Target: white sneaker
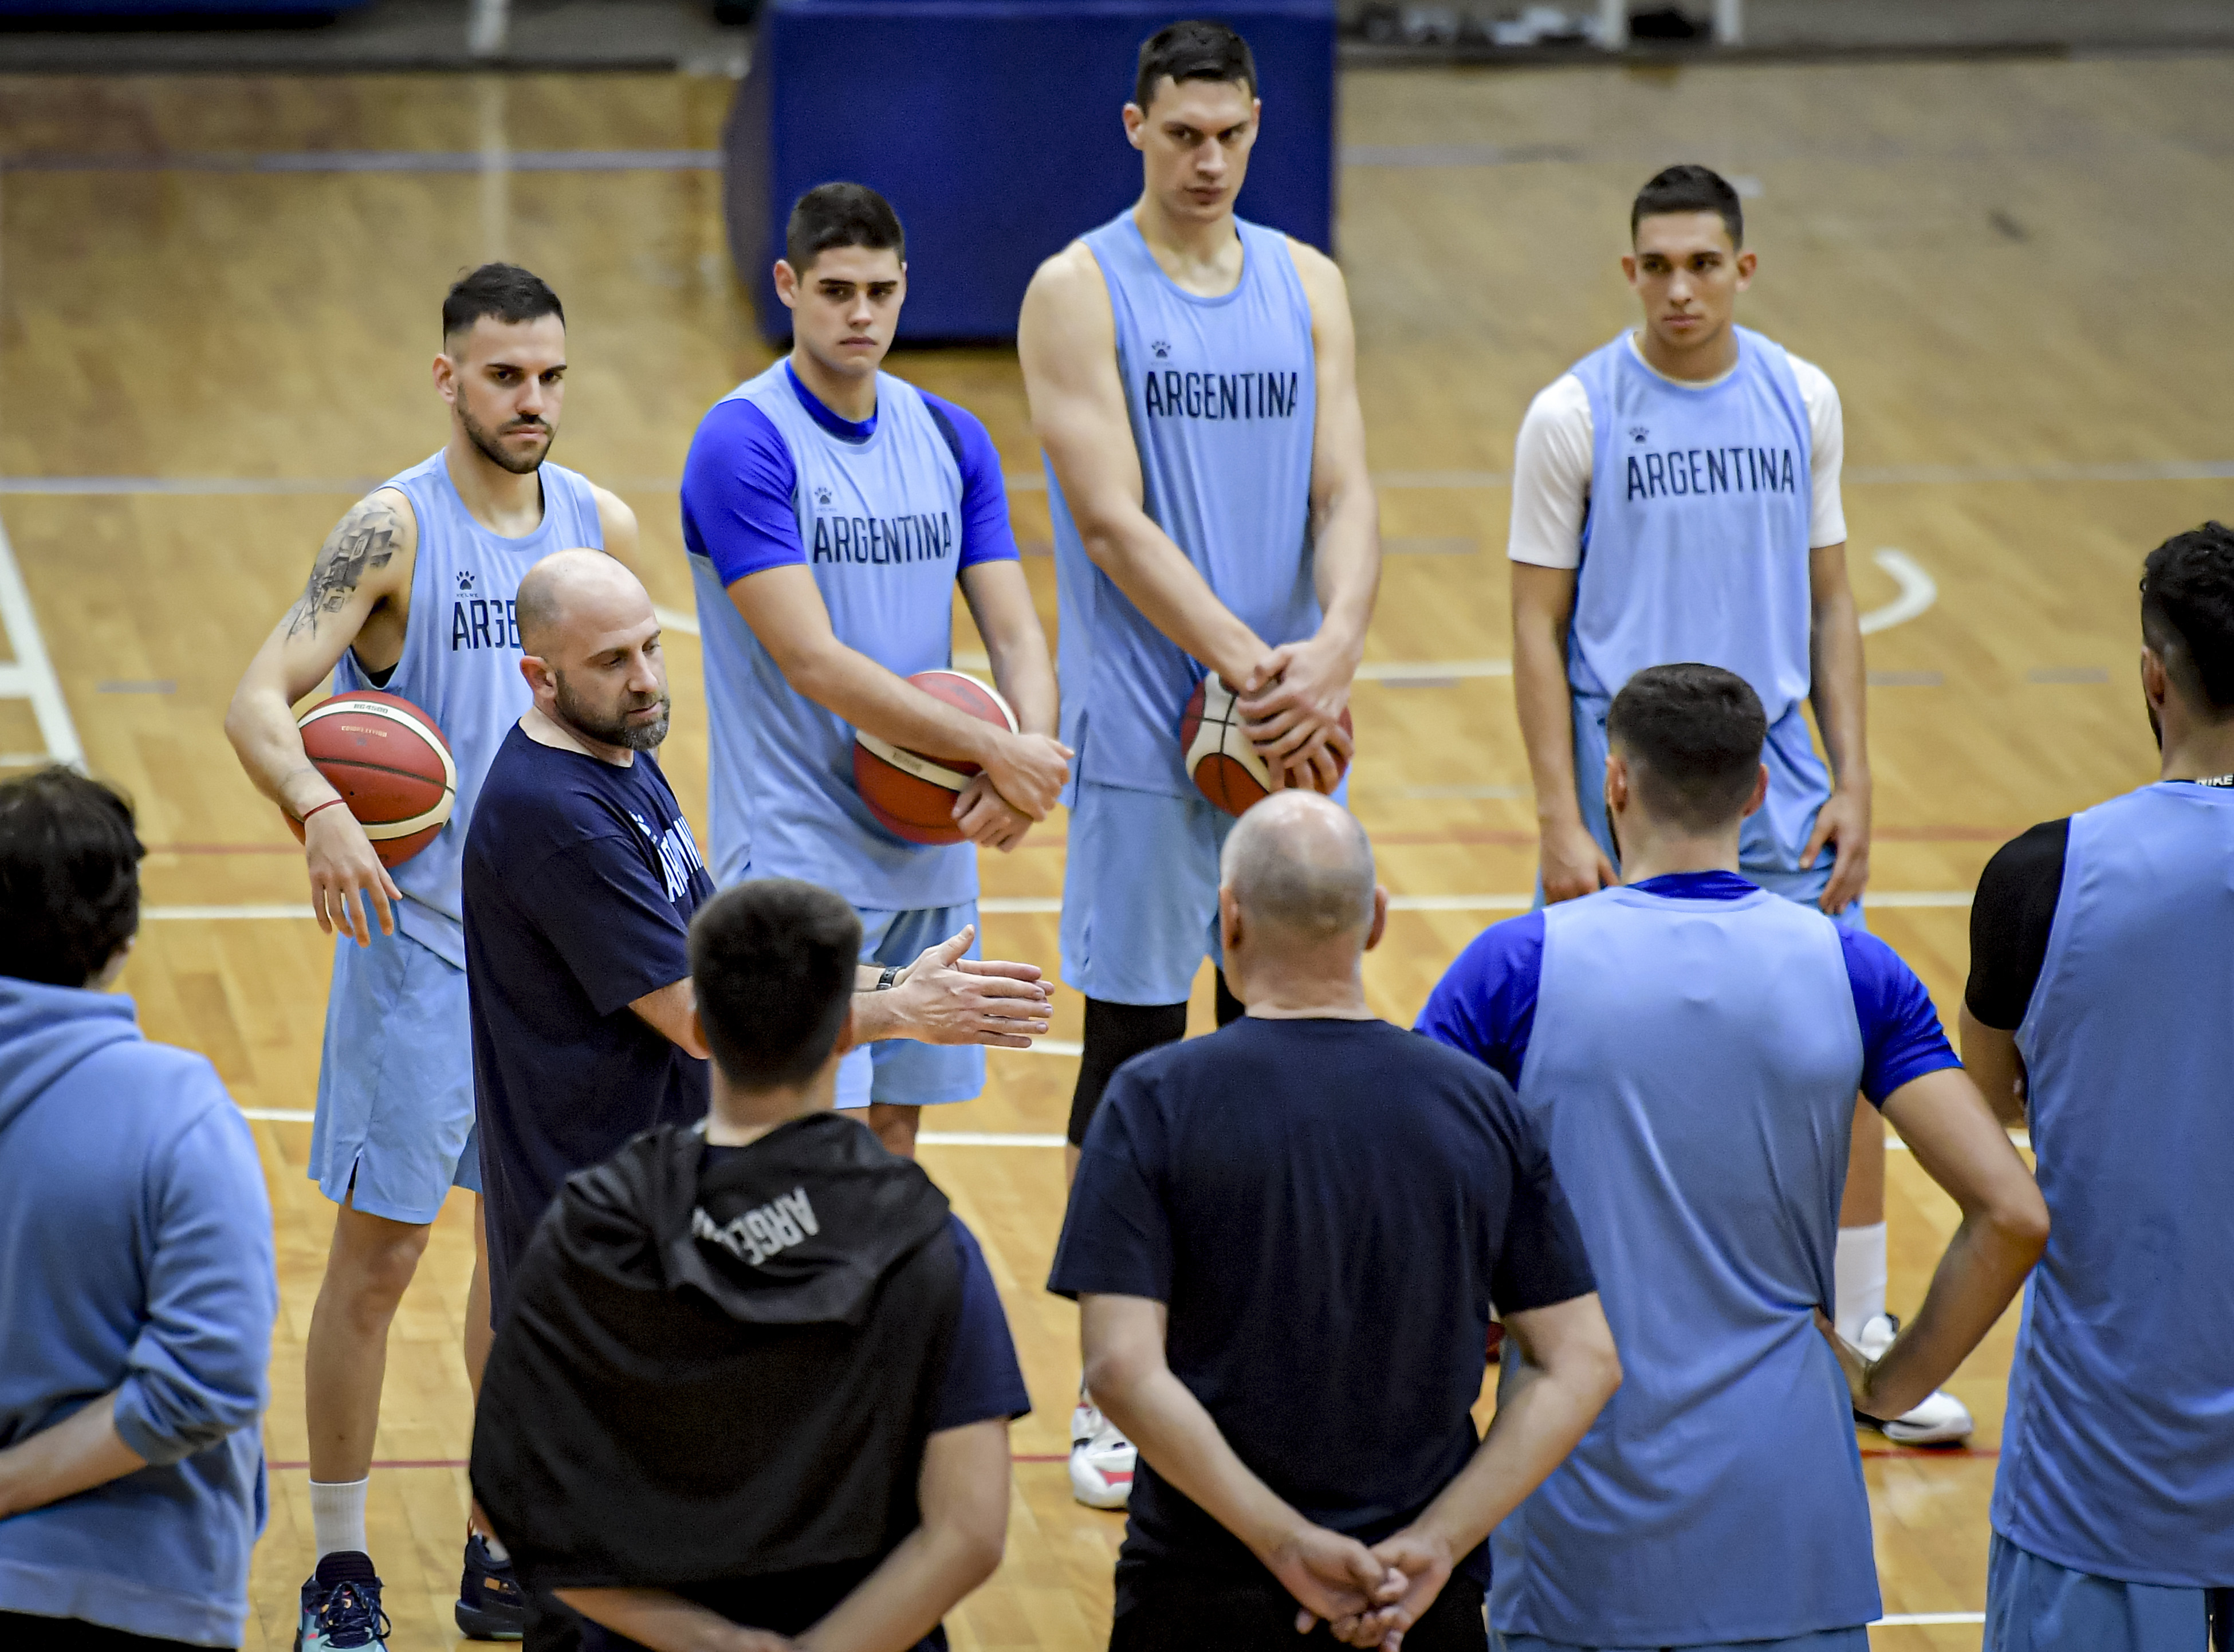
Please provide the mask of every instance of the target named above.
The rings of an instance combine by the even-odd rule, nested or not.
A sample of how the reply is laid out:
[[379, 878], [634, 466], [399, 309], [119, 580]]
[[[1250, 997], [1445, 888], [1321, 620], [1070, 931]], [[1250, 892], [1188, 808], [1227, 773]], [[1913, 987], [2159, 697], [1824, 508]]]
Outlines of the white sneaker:
[[1091, 1508], [1114, 1511], [1127, 1507], [1137, 1459], [1136, 1449], [1088, 1399], [1082, 1398], [1073, 1413], [1069, 1473], [1075, 1500]]
[[[1913, 1446], [1956, 1444], [1968, 1438], [1975, 1429], [1974, 1419], [1961, 1400], [1939, 1389], [1900, 1417], [1882, 1421], [1855, 1413], [1858, 1420], [1879, 1431], [1893, 1443]], [[1855, 1344], [1866, 1358], [1873, 1361], [1882, 1356], [1898, 1335], [1898, 1320], [1891, 1315], [1878, 1315], [1865, 1322]]]

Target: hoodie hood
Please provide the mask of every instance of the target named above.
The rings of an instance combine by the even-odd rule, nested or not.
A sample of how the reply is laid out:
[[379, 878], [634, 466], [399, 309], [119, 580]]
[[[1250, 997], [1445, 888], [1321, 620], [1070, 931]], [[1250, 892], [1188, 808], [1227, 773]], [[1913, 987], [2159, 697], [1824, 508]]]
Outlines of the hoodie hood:
[[881, 1280], [947, 1224], [949, 1203], [917, 1164], [892, 1155], [855, 1122], [826, 1111], [789, 1121], [708, 1168], [701, 1133], [670, 1126], [649, 1133], [605, 1165], [573, 1178], [555, 1236], [575, 1264], [636, 1290], [680, 1290], [701, 1298], [726, 1317], [748, 1325], [862, 1324]]
[[112, 1044], [141, 1040], [134, 1001], [124, 996], [45, 984], [0, 976], [0, 1133], [4, 1133], [30, 1104], [87, 1058]]

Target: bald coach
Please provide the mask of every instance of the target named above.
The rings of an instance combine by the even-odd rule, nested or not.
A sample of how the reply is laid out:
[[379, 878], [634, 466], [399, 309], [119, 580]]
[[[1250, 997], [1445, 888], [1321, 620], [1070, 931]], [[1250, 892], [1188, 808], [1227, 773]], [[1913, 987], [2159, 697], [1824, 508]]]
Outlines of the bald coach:
[[[1366, 1008], [1362, 955], [1380, 939], [1388, 910], [1365, 834], [1349, 813], [1314, 793], [1289, 790], [1251, 808], [1225, 843], [1219, 902], [1226, 976], [1247, 1014], [1213, 1035], [1142, 1054], [1117, 1070], [1088, 1134], [1049, 1288], [1080, 1300], [1085, 1372], [1096, 1401], [1139, 1449], [1127, 1533], [1118, 1561], [1113, 1652], [1287, 1647], [1316, 1617], [1355, 1645], [1400, 1635], [1410, 1652], [1482, 1647], [1486, 1532], [1571, 1449], [1618, 1381], [1618, 1367], [1573, 1219], [1506, 1081], [1484, 1065], [1380, 1021]], [[1493, 1305], [1518, 1347], [1488, 1437], [1478, 1442], [1469, 1413], [1482, 1385]]]
[[[463, 878], [468, 979], [493, 1304], [501, 1312], [510, 1270], [568, 1176], [603, 1162], [639, 1132], [663, 1123], [692, 1124], [709, 1109], [707, 1052], [695, 1022], [687, 943], [689, 922], [715, 887], [656, 753], [670, 729], [671, 706], [659, 624], [648, 592], [624, 565], [598, 551], [575, 548], [545, 557], [522, 578], [516, 600], [524, 670], [534, 702], [505, 739], [488, 773], [465, 852]], [[856, 994], [853, 1035], [1022, 1046], [1046, 1029], [1046, 991], [1031, 965], [957, 960], [971, 937], [967, 930], [924, 953], [885, 990]]]

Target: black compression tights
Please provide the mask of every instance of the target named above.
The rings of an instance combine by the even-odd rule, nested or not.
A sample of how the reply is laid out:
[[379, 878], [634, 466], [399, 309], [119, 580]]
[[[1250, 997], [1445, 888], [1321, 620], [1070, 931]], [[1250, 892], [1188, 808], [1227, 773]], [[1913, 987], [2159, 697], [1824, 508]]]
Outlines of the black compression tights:
[[[1083, 1044], [1079, 1075], [1072, 1105], [1068, 1136], [1073, 1146], [1081, 1146], [1106, 1087], [1118, 1068], [1133, 1056], [1185, 1036], [1186, 1003], [1140, 1006], [1089, 998], [1086, 999]], [[1217, 1024], [1222, 1027], [1243, 1015], [1244, 1008], [1231, 991], [1221, 970], [1215, 981]]]

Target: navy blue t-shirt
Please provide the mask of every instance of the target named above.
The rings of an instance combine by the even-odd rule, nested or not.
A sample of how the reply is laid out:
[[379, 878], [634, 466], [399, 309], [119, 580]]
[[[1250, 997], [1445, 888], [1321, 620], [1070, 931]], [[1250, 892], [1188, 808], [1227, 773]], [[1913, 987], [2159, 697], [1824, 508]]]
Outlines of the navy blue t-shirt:
[[577, 751], [542, 746], [515, 726], [502, 743], [485, 780], [463, 855], [463, 900], [476, 1096], [493, 1305], [501, 1311], [510, 1263], [524, 1255], [536, 1224], [570, 1174], [601, 1163], [640, 1132], [661, 1122], [695, 1123], [708, 1108], [707, 1064], [684, 1052], [629, 1008], [635, 1000], [689, 976], [687, 925], [715, 889], [686, 821], [654, 755], [639, 752], [625, 768]]
[[[1372, 1543], [1411, 1520], [1466, 1464], [1479, 1443], [1470, 1414], [1484, 1381], [1490, 1316], [1549, 1306], [1596, 1289], [1578, 1231], [1539, 1140], [1504, 1080], [1482, 1064], [1381, 1021], [1242, 1019], [1212, 1035], [1166, 1046], [1130, 1061], [1114, 1076], [1088, 1135], [1048, 1287], [1061, 1295], [1129, 1295], [1167, 1304], [1166, 1360], [1246, 1466], [1310, 1520]], [[1127, 1606], [1127, 1576], [1149, 1564], [1261, 1579], [1264, 1570], [1242, 1543], [1143, 1461], [1137, 1469], [1119, 1570], [1118, 1610]], [[1487, 1551], [1477, 1549], [1460, 1568], [1486, 1584]]]
[[[1532, 1035], [1545, 944], [1544, 914], [1538, 911], [1493, 925], [1469, 944], [1439, 983], [1418, 1020], [1418, 1030], [1486, 1062], [1517, 1087]], [[1914, 972], [1886, 943], [1866, 931], [1840, 924], [1838, 932], [1864, 1047], [1862, 1092], [1877, 1107], [1903, 1086], [1933, 1071], [1959, 1066], [1928, 993]], [[1636, 885], [1654, 895], [1688, 899], [1738, 899], [1754, 892], [1758, 885], [1734, 872], [1667, 873]]]

